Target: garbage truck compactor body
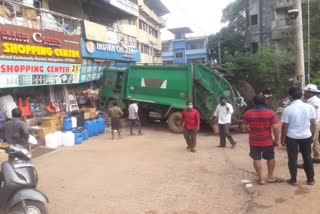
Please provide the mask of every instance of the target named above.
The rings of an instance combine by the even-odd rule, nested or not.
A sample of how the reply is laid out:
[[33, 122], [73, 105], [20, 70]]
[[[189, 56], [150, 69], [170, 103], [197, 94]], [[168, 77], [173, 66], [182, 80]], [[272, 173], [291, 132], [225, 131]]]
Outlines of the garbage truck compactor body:
[[101, 100], [107, 104], [112, 100], [117, 100], [122, 108], [126, 108], [130, 101], [136, 101], [139, 103], [140, 115], [143, 119], [149, 118], [168, 122], [169, 129], [173, 132], [178, 133], [182, 132], [179, 122], [181, 117], [181, 113], [185, 106], [186, 102], [190, 100], [194, 103], [194, 107], [199, 111], [202, 121], [210, 123], [216, 107], [219, 103], [219, 98], [223, 96], [227, 98], [228, 102], [232, 104], [236, 110], [233, 119], [234, 123], [239, 123], [240, 115], [239, 109], [244, 103], [237, 90], [232, 87], [229, 82], [218, 73], [201, 64], [190, 64], [186, 65], [130, 65], [128, 69], [124, 70], [104, 70], [103, 85], [101, 93]]

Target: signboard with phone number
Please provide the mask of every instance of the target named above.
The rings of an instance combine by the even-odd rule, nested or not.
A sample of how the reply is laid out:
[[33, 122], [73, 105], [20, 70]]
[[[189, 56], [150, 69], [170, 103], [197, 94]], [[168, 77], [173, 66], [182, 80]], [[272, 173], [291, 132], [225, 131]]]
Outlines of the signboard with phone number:
[[42, 62], [13, 61], [0, 61], [0, 88], [17, 87], [25, 87], [32, 86], [49, 85], [72, 84], [80, 83], [79, 82], [81, 64], [50, 63]]

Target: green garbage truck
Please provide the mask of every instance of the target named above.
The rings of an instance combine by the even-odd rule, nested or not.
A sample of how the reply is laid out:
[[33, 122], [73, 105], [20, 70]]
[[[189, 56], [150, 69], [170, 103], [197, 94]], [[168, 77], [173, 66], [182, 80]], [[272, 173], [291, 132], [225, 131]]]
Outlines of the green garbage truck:
[[139, 103], [141, 117], [167, 122], [170, 130], [175, 133], [179, 133], [183, 131], [179, 123], [182, 111], [185, 107], [187, 101], [193, 101], [195, 108], [200, 112], [201, 120], [210, 123], [215, 109], [219, 102], [219, 98], [223, 96], [227, 98], [228, 102], [232, 104], [236, 110], [234, 115], [233, 122], [238, 124], [241, 113], [240, 109], [245, 104], [244, 101], [238, 92], [223, 76], [202, 64], [188, 64], [186, 65], [130, 65], [128, 69], [124, 70], [105, 70], [103, 77], [103, 86], [101, 90], [101, 100], [107, 105], [112, 100], [117, 100], [119, 104], [122, 108], [126, 109], [130, 101], [135, 101]]

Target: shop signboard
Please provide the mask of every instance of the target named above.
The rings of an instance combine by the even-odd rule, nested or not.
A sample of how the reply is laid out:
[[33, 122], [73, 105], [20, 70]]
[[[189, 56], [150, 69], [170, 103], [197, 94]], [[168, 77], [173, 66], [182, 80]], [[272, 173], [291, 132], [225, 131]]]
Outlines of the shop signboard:
[[140, 60], [140, 53], [139, 49], [135, 48], [131, 48], [127, 46], [122, 45], [121, 43], [119, 44], [104, 43], [91, 41], [86, 41], [82, 39], [81, 42], [82, 49], [82, 53], [84, 58], [90, 58], [108, 60], [112, 60], [130, 62], [139, 62]]
[[25, 87], [32, 86], [49, 85], [72, 84], [79, 83], [80, 75], [80, 65], [78, 64], [59, 63], [43, 62], [19, 61], [12, 61], [1, 61], [0, 68], [0, 88], [17, 87]]
[[82, 62], [80, 39], [80, 35], [67, 35], [62, 32], [47, 30], [40, 30], [7, 24], [5, 25], [0, 25], [0, 60], [30, 61], [39, 62], [64, 63], [73, 64], [81, 64]]

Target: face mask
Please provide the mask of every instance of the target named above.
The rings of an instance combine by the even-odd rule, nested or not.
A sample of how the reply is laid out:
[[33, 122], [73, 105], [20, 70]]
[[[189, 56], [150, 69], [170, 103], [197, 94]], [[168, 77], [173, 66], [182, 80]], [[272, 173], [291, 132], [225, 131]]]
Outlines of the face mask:
[[188, 109], [192, 109], [193, 107], [193, 105], [188, 105], [187, 107]]

